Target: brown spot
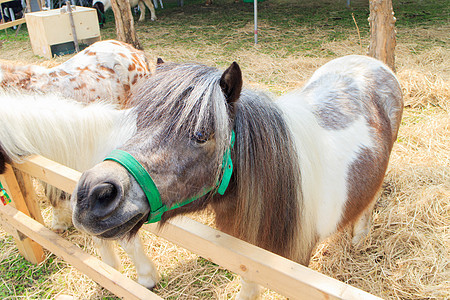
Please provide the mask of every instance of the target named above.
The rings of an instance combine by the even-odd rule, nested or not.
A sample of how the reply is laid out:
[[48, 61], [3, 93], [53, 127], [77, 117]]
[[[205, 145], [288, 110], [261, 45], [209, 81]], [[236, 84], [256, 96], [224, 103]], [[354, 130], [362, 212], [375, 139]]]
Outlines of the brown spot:
[[69, 75], [70, 74], [63, 70], [60, 70], [59, 73], [60, 76], [64, 77]]
[[49, 75], [51, 77], [57, 77], [57, 73], [54, 71], [52, 72], [50, 72]]
[[106, 71], [112, 74], [116, 73], [115, 72], [114, 69], [107, 67], [102, 65], [102, 66], [99, 67], [99, 69]]
[[89, 51], [86, 51], [86, 54], [89, 56], [95, 56], [98, 54], [95, 52], [91, 51], [87, 50]]
[[140, 59], [140, 58], [135, 52], [133, 53], [132, 54], [133, 60], [137, 62], [136, 63], [141, 60]]
[[139, 75], [135, 74], [131, 83], [132, 85], [136, 84], [136, 83], [138, 80], [138, 76]]
[[72, 77], [68, 80], [72, 82], [73, 82], [77, 80], [75, 77]]
[[130, 89], [130, 85], [126, 84], [124, 84], [124, 87], [123, 85], [125, 92], [128, 92]]
[[244, 265], [240, 265], [240, 269], [244, 272], [248, 271], [247, 270], [247, 267]]
[[134, 64], [130, 64], [128, 68], [128, 71], [132, 72], [133, 71], [136, 69], [136, 65]]
[[80, 73], [82, 73], [86, 71], [89, 71], [89, 67], [87, 66], [83, 68], [78, 67], [77, 70], [79, 70]]
[[96, 89], [95, 88], [91, 88], [90, 91], [92, 92], [96, 92]]
[[78, 87], [74, 87], [74, 90], [79, 90], [87, 88], [86, 87], [86, 83], [82, 82], [84, 83], [81, 83]]
[[126, 55], [122, 53], [118, 53], [118, 55], [123, 57], [126, 58], [128, 57]]

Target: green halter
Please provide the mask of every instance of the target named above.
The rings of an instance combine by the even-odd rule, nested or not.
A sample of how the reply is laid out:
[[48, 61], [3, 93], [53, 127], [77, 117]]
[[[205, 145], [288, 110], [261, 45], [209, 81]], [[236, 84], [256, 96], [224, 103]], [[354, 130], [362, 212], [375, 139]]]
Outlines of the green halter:
[[183, 201], [174, 205], [169, 208], [161, 202], [161, 197], [156, 186], [148, 172], [145, 169], [132, 155], [125, 151], [117, 149], [112, 151], [104, 160], [112, 160], [122, 165], [136, 180], [143, 190], [150, 205], [151, 211], [147, 223], [154, 223], [160, 221], [163, 213], [167, 211], [175, 209], [190, 203], [202, 197], [217, 187], [217, 191], [221, 196], [225, 193], [230, 181], [233, 169], [233, 165], [231, 157], [231, 150], [234, 145], [235, 137], [234, 131], [232, 131], [230, 146], [225, 152], [222, 163], [222, 179], [215, 184], [215, 186], [205, 189], [198, 195]]

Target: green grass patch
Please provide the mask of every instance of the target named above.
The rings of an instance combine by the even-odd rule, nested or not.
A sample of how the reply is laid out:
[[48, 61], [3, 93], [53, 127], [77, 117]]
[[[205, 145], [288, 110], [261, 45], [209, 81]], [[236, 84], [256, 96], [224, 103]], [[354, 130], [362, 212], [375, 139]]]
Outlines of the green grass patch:
[[[31, 264], [18, 254], [17, 250], [7, 257], [3, 258], [0, 264], [1, 283], [0, 286], [0, 299], [15, 299], [21, 297], [29, 298], [32, 293], [32, 298], [39, 299], [50, 299], [55, 292], [53, 283], [51, 278], [54, 273], [65, 267], [65, 263], [55, 261], [55, 257], [51, 256], [41, 264], [35, 265]], [[0, 242], [0, 250], [14, 243], [12, 237], [7, 237]]]

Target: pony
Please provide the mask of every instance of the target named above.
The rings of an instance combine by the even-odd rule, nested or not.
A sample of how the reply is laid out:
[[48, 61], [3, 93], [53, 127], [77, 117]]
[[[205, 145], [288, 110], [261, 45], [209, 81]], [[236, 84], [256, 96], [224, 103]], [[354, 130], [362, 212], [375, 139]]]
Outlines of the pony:
[[[145, 15], [146, 5], [149, 9], [151, 14], [151, 21], [155, 21], [157, 19], [154, 6], [151, 0], [128, 0], [132, 9], [138, 6], [141, 13], [138, 21], [141, 22], [145, 20]], [[105, 11], [112, 8], [111, 1], [109, 0], [94, 0], [92, 7], [96, 9], [99, 23], [102, 29], [106, 21], [105, 15]]]
[[[397, 136], [403, 109], [403, 103], [400, 86], [393, 72], [380, 61], [366, 56], [350, 55], [330, 61], [315, 72], [303, 88], [275, 99], [262, 92], [244, 88], [240, 66], [235, 61], [223, 73], [211, 67], [193, 63], [166, 63], [159, 65], [153, 75], [138, 83], [132, 92], [130, 106], [136, 119], [136, 131], [133, 136], [102, 162], [83, 173], [71, 197], [74, 227], [105, 240], [131, 236], [145, 223], [160, 221], [160, 227], [177, 215], [199, 211], [209, 206], [214, 210], [216, 226], [222, 231], [307, 266], [312, 252], [318, 242], [347, 226], [353, 224], [354, 235], [358, 240], [370, 224], [370, 212], [384, 178], [392, 148]], [[237, 299], [254, 299], [260, 294], [260, 286], [242, 277], [242, 286]]]
[[[135, 119], [130, 110], [119, 109], [118, 105], [103, 101], [86, 104], [55, 94], [28, 94], [21, 91], [9, 92], [0, 92], [0, 105], [2, 109], [2, 122], [0, 122], [0, 174], [5, 173], [5, 163], [20, 163], [29, 155], [38, 154], [80, 171], [87, 170], [102, 160], [109, 152], [118, 147], [134, 135], [136, 128]], [[154, 279], [159, 277], [153, 263], [145, 253], [139, 236], [135, 235], [132, 239], [119, 239], [119, 242], [135, 264], [139, 283], [147, 287], [155, 286]], [[55, 192], [47, 195], [53, 207], [53, 229], [66, 229], [71, 223], [71, 210], [64, 196]], [[114, 249], [112, 241], [105, 241], [94, 237], [93, 240], [98, 248], [103, 261], [120, 270], [120, 261]]]
[[131, 87], [141, 78], [151, 73], [150, 72], [147, 59], [143, 51], [138, 50], [126, 43], [113, 40], [104, 40], [93, 44], [63, 63], [52, 68], [47, 68], [35, 65], [19, 66], [0, 62], [0, 88], [5, 89], [9, 88], [48, 93], [58, 93], [82, 102], [88, 102], [97, 101], [101, 99], [120, 104], [125, 107]]

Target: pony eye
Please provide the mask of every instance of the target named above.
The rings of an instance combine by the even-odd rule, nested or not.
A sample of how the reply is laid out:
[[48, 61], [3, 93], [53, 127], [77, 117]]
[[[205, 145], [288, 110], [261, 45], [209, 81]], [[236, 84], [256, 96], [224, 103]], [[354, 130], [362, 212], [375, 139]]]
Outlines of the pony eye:
[[208, 141], [210, 134], [205, 131], [198, 131], [191, 135], [191, 139], [195, 141], [197, 143], [202, 144]]

